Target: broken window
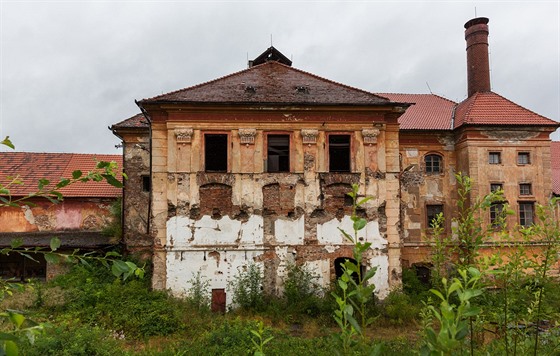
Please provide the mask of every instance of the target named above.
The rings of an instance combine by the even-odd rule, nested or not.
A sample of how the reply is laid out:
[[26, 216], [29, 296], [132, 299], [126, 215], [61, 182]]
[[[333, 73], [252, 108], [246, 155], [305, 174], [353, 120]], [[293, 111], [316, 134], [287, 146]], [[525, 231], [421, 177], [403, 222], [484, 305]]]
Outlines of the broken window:
[[290, 135], [267, 135], [267, 172], [290, 172]]
[[16, 280], [25, 281], [32, 278], [37, 279], [46, 279], [46, 262], [44, 255], [31, 253], [29, 255], [33, 257], [34, 260], [15, 253], [8, 255], [0, 255], [0, 278], [7, 279], [12, 278]]
[[532, 185], [529, 183], [522, 183], [520, 184], [519, 185], [519, 194], [522, 195], [532, 195]]
[[426, 155], [424, 159], [425, 163], [425, 172], [428, 174], [438, 174], [442, 172], [442, 158], [440, 155], [434, 154], [428, 154], [430, 155]]
[[439, 204], [435, 205], [427, 205], [426, 207], [427, 223], [428, 228], [434, 228], [434, 225], [437, 221], [437, 217], [439, 214], [443, 214], [443, 205]]
[[491, 164], [501, 164], [501, 152], [489, 152], [488, 163]]
[[228, 151], [227, 147], [228, 143], [228, 138], [227, 134], [204, 134], [205, 142], [205, 171], [210, 172], [227, 172]]
[[517, 163], [519, 165], [526, 165], [530, 164], [530, 153], [528, 152], [518, 152]]
[[350, 135], [329, 135], [328, 141], [329, 147], [329, 172], [350, 172], [351, 167], [350, 162]]
[[521, 226], [526, 227], [532, 225], [534, 221], [534, 203], [532, 202], [520, 202], [519, 205], [519, 222]]

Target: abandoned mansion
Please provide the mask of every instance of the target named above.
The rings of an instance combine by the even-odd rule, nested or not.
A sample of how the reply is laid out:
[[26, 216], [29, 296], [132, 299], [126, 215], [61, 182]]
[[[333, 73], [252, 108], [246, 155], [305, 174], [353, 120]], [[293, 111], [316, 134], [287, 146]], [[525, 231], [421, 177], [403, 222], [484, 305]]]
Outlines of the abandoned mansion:
[[[325, 79], [293, 67], [291, 61], [272, 46], [249, 63], [249, 68], [211, 81], [136, 102], [142, 113], [111, 126], [112, 132], [123, 140], [124, 170], [128, 176], [123, 193], [124, 241], [129, 251], [149, 255], [153, 261], [153, 288], [168, 289], [179, 295], [189, 290], [189, 282], [198, 271], [210, 282], [214, 309], [221, 309], [232, 301], [227, 285], [242, 267], [255, 262], [264, 272], [265, 290], [281, 294], [287, 266], [293, 263], [311, 269], [326, 287], [335, 276], [341, 261], [352, 256], [352, 246], [338, 230], [352, 231], [352, 201], [345, 195], [358, 183], [360, 196], [372, 196], [360, 212], [369, 221], [358, 237], [372, 243], [363, 260], [368, 267], [378, 267], [373, 281], [381, 298], [400, 282], [402, 268], [428, 262], [430, 223], [439, 212], [445, 217], [444, 234], [452, 233], [452, 219], [457, 213], [457, 172], [461, 172], [473, 178], [472, 196], [482, 196], [500, 188], [515, 214], [507, 217], [510, 226], [532, 224], [537, 204], [545, 204], [553, 194], [550, 135], [560, 124], [524, 108], [491, 91], [488, 54], [488, 18], [475, 18], [465, 23], [468, 83], [468, 98], [459, 103], [431, 94], [372, 93]], [[492, 205], [484, 219], [491, 225], [500, 207]]]

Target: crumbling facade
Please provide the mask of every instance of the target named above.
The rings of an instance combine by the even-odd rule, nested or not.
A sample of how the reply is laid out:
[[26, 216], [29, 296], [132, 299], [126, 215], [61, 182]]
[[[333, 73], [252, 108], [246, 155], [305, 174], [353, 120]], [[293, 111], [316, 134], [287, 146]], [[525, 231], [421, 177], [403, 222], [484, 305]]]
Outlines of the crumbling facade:
[[[352, 231], [351, 205], [346, 194], [354, 183], [359, 185], [360, 195], [374, 197], [358, 212], [369, 221], [359, 238], [373, 243], [364, 260], [365, 267], [378, 267], [373, 283], [381, 297], [400, 282], [401, 267], [425, 261], [429, 253], [424, 237], [429, 232], [431, 219], [441, 211], [447, 218], [456, 214], [457, 188], [455, 173], [464, 172], [476, 181], [473, 194], [485, 194], [501, 185], [510, 204], [515, 201], [521, 225], [532, 222], [531, 204], [546, 202], [551, 194], [549, 134], [559, 127], [557, 123], [519, 106], [490, 91], [487, 52], [488, 19], [478, 18], [465, 24], [469, 70], [469, 98], [460, 104], [431, 94], [373, 94], [324, 79], [291, 67], [291, 61], [272, 47], [249, 63], [248, 69], [202, 84], [137, 102], [142, 113], [113, 126], [112, 131], [123, 139], [125, 170], [129, 177], [124, 190], [125, 242], [130, 250], [149, 250], [154, 264], [153, 286], [180, 294], [188, 291], [190, 278], [199, 271], [211, 282], [213, 303], [221, 310], [231, 300], [227, 285], [242, 267], [250, 263], [258, 263], [265, 272], [265, 289], [273, 293], [281, 293], [286, 266], [291, 263], [307, 266], [317, 273], [325, 287], [335, 276], [339, 262], [352, 257], [352, 247], [338, 230]], [[450, 234], [452, 224], [448, 218], [445, 229]]]

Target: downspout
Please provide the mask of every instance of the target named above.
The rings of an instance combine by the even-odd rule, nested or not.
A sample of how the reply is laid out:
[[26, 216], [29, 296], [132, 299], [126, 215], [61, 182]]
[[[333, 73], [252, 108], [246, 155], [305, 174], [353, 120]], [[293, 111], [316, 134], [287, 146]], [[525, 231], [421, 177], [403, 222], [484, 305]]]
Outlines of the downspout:
[[149, 126], [149, 168], [150, 188], [148, 206], [148, 215], [146, 233], [150, 237], [151, 213], [151, 207], [153, 196], [152, 167], [152, 120], [147, 112], [140, 103], [139, 101], [135, 100], [136, 105], [139, 107], [142, 113], [148, 122]]

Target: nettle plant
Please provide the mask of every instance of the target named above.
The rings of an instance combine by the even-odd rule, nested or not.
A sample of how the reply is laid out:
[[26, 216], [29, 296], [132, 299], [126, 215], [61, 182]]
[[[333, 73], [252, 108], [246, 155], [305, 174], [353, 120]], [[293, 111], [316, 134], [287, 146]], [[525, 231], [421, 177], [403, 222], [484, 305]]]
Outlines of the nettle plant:
[[[60, 189], [79, 182], [104, 181], [116, 187], [123, 187], [117, 176], [118, 165], [114, 162], [98, 161], [94, 170], [85, 173], [79, 170], [74, 171], [70, 178], [62, 178], [57, 182], [51, 182], [46, 179], [39, 179], [36, 190], [24, 196], [13, 197], [10, 189], [24, 184], [19, 177], [7, 177], [7, 183], [0, 183], [0, 209], [11, 208], [19, 208], [25, 206], [35, 206], [30, 200], [36, 198], [44, 198], [54, 204], [60, 203], [63, 199]], [[71, 253], [65, 253], [58, 251], [62, 243], [58, 237], [52, 237], [49, 248], [35, 247], [23, 247], [22, 239], [14, 239], [9, 246], [0, 250], [0, 255], [18, 254], [36, 262], [35, 255], [43, 255], [47, 263], [79, 263], [88, 266], [95, 261], [99, 262], [111, 270], [114, 276], [125, 280], [131, 276], [143, 278], [145, 272], [144, 267], [140, 267], [129, 261], [123, 261], [120, 254], [112, 251], [99, 255], [94, 252], [85, 253], [75, 250]], [[26, 317], [25, 312], [16, 310], [8, 310], [0, 313], [0, 318], [7, 320], [11, 324], [11, 329], [0, 333], [0, 354], [11, 356], [18, 355], [20, 339], [25, 336], [32, 344], [37, 335], [43, 332], [47, 324], [38, 323]], [[0, 302], [6, 298], [12, 296], [15, 291], [21, 291], [30, 286], [14, 280], [0, 279]], [[16, 149], [8, 136], [0, 141], [0, 145]], [[126, 180], [126, 175], [122, 172], [123, 176]]]
[[371, 246], [371, 242], [362, 242], [358, 236], [359, 232], [367, 226], [367, 220], [359, 215], [358, 210], [373, 197], [367, 197], [360, 199], [358, 194], [359, 188], [358, 184], [353, 184], [351, 192], [347, 193], [353, 200], [351, 221], [353, 221], [353, 232], [349, 233], [339, 228], [340, 231], [345, 238], [353, 244], [353, 258], [355, 262], [349, 259], [341, 264], [342, 269], [342, 273], [337, 282], [340, 291], [332, 293], [338, 307], [334, 312], [334, 318], [340, 328], [339, 340], [341, 344], [344, 354], [348, 354], [357, 343], [356, 336], [363, 338], [365, 328], [373, 322], [374, 318], [368, 318], [367, 311], [367, 304], [372, 299], [375, 288], [374, 284], [369, 282], [376, 273], [376, 268], [371, 268], [364, 271], [362, 267], [364, 255]]

